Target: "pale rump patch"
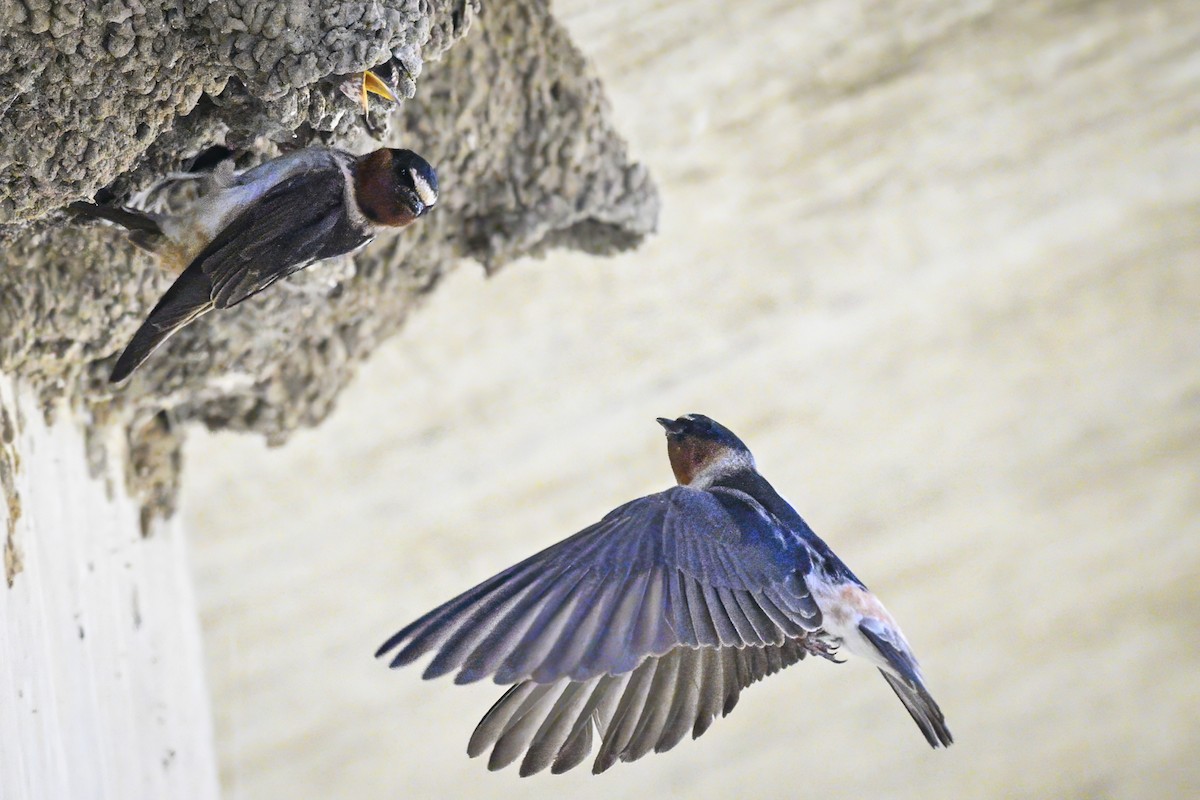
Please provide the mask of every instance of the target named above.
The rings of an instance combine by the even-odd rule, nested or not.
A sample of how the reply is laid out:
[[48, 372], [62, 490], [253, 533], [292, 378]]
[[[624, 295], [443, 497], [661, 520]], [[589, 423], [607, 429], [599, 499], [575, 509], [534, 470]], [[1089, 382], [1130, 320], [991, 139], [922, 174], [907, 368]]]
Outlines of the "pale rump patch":
[[885, 623], [890, 627], [895, 627], [896, 623], [890, 614], [878, 599], [871, 593], [854, 584], [847, 584], [842, 586], [838, 594], [842, 604], [846, 607], [856, 610], [861, 616], [875, 619]]
[[872, 593], [853, 583], [830, 584], [817, 574], [811, 573], [806, 579], [814, 598], [824, 617], [826, 630], [833, 635], [850, 639], [858, 638], [856, 627], [863, 619], [873, 619], [889, 628], [896, 628], [895, 620], [883, 605]]

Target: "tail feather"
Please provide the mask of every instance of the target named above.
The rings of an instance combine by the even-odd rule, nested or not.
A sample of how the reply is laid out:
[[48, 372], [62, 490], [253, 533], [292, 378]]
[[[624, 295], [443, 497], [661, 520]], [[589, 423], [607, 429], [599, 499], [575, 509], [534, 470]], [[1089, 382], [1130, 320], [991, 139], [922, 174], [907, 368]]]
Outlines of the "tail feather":
[[101, 219], [115, 223], [130, 230], [163, 237], [163, 232], [158, 222], [152, 217], [142, 212], [121, 207], [102, 206], [82, 201], [72, 203], [68, 208], [71, 212], [79, 216]]
[[138, 367], [167, 339], [178, 330], [213, 308], [211, 281], [198, 267], [191, 267], [183, 272], [163, 296], [147, 318], [135, 333], [118, 359], [110, 376], [110, 382], [115, 383], [123, 381]]
[[947, 747], [953, 743], [953, 738], [939, 707], [923, 685], [914, 686], [880, 668], [881, 673], [908, 711], [932, 748]]
[[880, 667], [880, 671], [919, 727], [931, 747], [948, 747], [954, 741], [940, 708], [923, 684], [917, 664], [907, 647], [900, 648], [876, 631], [868, 624], [859, 624], [859, 629], [867, 640], [871, 643], [887, 663], [887, 668]]

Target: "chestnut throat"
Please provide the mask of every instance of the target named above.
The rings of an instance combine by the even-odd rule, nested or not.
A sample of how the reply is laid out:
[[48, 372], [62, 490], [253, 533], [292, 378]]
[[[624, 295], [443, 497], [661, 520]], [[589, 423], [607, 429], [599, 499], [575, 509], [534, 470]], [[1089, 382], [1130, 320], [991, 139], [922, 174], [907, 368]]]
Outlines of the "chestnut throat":
[[690, 437], [668, 437], [668, 455], [672, 470], [679, 485], [690, 485], [700, 478], [711, 478], [720, 472], [723, 464], [734, 465], [736, 455], [734, 451], [725, 445], [712, 441]]
[[357, 160], [353, 174], [356, 201], [364, 216], [377, 225], [396, 227], [404, 227], [415, 220], [415, 216], [406, 204], [398, 198], [392, 166], [393, 155], [389, 149], [381, 148]]

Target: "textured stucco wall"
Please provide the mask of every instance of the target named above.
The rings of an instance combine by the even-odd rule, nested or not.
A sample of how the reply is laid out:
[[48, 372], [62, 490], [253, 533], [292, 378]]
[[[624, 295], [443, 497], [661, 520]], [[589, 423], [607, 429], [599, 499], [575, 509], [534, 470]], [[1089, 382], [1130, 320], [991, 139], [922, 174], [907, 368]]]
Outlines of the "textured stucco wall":
[[[604, 254], [636, 245], [654, 227], [658, 202], [647, 172], [628, 158], [622, 140], [611, 127], [601, 89], [584, 60], [538, 0], [500, 3], [482, 15], [471, 2], [121, 4], [63, 3], [42, 10], [34, 3], [7, 7], [0, 68], [0, 224], [7, 239], [0, 257], [0, 370], [32, 384], [48, 408], [60, 400], [79, 405], [100, 424], [117, 424], [128, 432], [133, 490], [151, 506], [169, 512], [175, 484], [180, 423], [198, 419], [213, 427], [252, 430], [280, 443], [297, 427], [321, 421], [358, 362], [398, 329], [412, 309], [460, 259], [473, 259], [494, 271], [518, 255], [566, 246]], [[363, 152], [378, 145], [369, 134], [422, 152], [440, 171], [443, 197], [432, 216], [398, 237], [384, 236], [361, 254], [305, 271], [250, 302], [185, 329], [121, 388], [104, 383], [112, 359], [171, 280], [110, 226], [72, 224], [57, 208], [95, 193], [119, 200], [213, 144], [229, 146], [243, 167], [292, 147], [321, 141]], [[411, 99], [389, 117], [376, 102], [369, 127], [337, 86], [343, 76], [379, 63], [420, 79]]]

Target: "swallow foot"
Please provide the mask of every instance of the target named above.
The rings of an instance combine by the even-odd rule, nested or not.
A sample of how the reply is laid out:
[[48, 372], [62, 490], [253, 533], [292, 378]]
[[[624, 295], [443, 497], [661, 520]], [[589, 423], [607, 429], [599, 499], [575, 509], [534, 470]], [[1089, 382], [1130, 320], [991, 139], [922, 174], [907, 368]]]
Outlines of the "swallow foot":
[[802, 641], [807, 652], [811, 655], [818, 656], [835, 663], [845, 663], [845, 659], [837, 657], [837, 652], [840, 645], [840, 641], [826, 639], [815, 636], [808, 636]]

